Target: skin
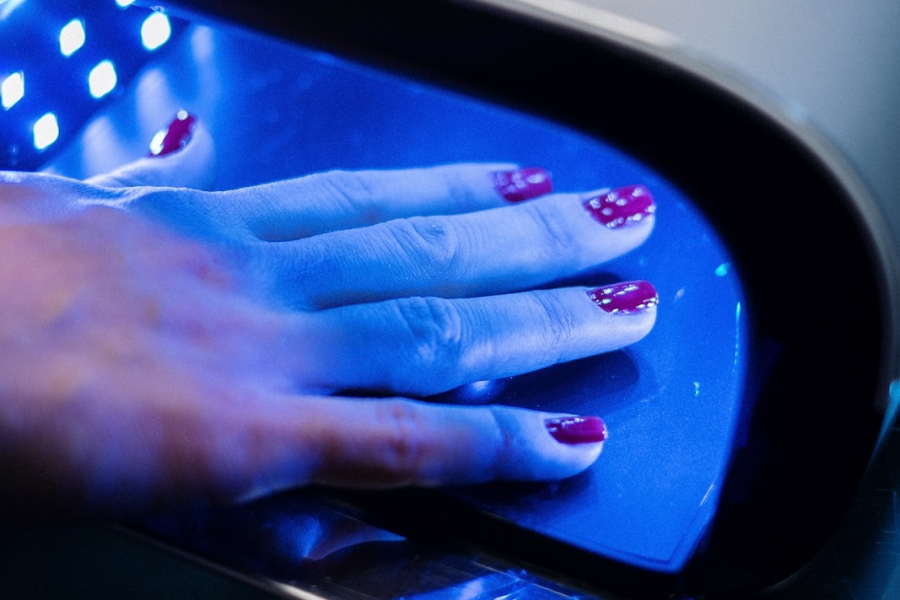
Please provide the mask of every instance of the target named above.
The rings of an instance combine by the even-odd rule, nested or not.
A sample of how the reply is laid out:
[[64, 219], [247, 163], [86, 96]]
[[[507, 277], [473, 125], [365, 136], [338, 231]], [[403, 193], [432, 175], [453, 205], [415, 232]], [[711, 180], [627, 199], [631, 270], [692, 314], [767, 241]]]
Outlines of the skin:
[[441, 406], [412, 399], [478, 380], [503, 377], [626, 346], [652, 329], [656, 309], [626, 316], [606, 314], [588, 299], [584, 288], [529, 289], [598, 265], [636, 247], [652, 232], [653, 218], [615, 232], [599, 225], [584, 212], [579, 195], [565, 193], [510, 206], [492, 189], [489, 173], [512, 165], [459, 165], [397, 172], [329, 173], [228, 192], [201, 192], [212, 183], [215, 166], [212, 140], [201, 125], [186, 148], [165, 157], [146, 158], [83, 182], [44, 173], [0, 173], [0, 432], [0, 513], [12, 521], [134, 517], [199, 501], [235, 501], [306, 484], [377, 487], [564, 478], [580, 473], [599, 457], [602, 443], [563, 445], [549, 435], [543, 421], [556, 415], [498, 406], [472, 407]]

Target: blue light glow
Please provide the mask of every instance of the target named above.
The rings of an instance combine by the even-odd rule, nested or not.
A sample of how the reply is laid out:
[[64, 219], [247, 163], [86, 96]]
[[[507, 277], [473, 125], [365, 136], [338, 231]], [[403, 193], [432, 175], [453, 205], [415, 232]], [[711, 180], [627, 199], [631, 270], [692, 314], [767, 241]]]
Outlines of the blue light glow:
[[55, 142], [59, 136], [59, 128], [57, 119], [55, 113], [47, 113], [36, 121], [33, 127], [33, 131], [34, 145], [37, 150], [43, 150]]
[[85, 44], [86, 36], [83, 22], [79, 19], [74, 19], [62, 28], [59, 35], [60, 51], [64, 56], [70, 56]]
[[90, 92], [93, 97], [98, 99], [106, 95], [114, 89], [118, 81], [116, 72], [113, 63], [108, 60], [104, 60], [95, 66], [89, 74], [88, 80]]
[[0, 0], [0, 20], [6, 19], [14, 10], [24, 2], [24, 0]]
[[897, 414], [900, 407], [900, 380], [893, 380], [889, 386], [889, 391], [888, 404], [885, 413], [879, 438], [879, 444], [882, 442], [886, 434], [893, 430], [896, 425]]
[[124, 9], [133, 4], [135, 0], [116, 0], [116, 2], [117, 6]]
[[729, 274], [731, 264], [726, 262], [719, 265], [715, 270], [715, 274], [720, 277], [723, 277]]
[[153, 12], [143, 23], [141, 29], [141, 36], [143, 45], [147, 50], [152, 51], [160, 47], [168, 41], [172, 32], [170, 23], [168, 17], [164, 14], [160, 12]]
[[0, 102], [5, 110], [8, 110], [24, 97], [25, 88], [24, 85], [24, 75], [21, 71], [12, 74], [5, 78], [2, 84], [0, 84]]

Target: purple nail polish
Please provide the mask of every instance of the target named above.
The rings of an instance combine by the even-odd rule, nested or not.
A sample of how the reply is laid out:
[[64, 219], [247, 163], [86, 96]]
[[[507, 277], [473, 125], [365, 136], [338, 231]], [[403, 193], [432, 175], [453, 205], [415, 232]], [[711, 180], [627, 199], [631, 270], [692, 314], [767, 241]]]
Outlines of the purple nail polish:
[[550, 173], [544, 169], [537, 167], [529, 167], [507, 171], [498, 171], [491, 174], [494, 186], [498, 193], [509, 202], [516, 203], [535, 198], [550, 193], [552, 189], [552, 179]]
[[604, 422], [600, 417], [592, 416], [573, 416], [567, 417], [548, 419], [544, 422], [550, 435], [559, 442], [568, 445], [603, 442], [608, 436], [608, 431]]
[[149, 156], [154, 157], [167, 155], [176, 151], [187, 145], [191, 138], [197, 121], [196, 117], [184, 110], [179, 110], [175, 118], [166, 128], [161, 130], [151, 140]]
[[656, 306], [658, 302], [658, 294], [653, 285], [646, 281], [628, 281], [600, 287], [587, 292], [591, 300], [606, 312], [613, 314], [632, 314], [641, 312]]
[[616, 228], [639, 222], [644, 218], [655, 213], [656, 207], [652, 195], [644, 185], [633, 185], [614, 189], [589, 199], [585, 203], [585, 207], [594, 218], [608, 228]]

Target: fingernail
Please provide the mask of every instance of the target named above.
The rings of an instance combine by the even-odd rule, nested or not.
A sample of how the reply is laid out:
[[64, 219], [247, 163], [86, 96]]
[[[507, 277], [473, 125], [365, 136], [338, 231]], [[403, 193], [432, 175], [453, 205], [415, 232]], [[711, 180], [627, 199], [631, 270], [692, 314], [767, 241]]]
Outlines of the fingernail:
[[611, 190], [590, 198], [585, 203], [585, 207], [594, 218], [608, 228], [616, 228], [635, 223], [654, 213], [656, 208], [652, 195], [644, 185], [632, 185]]
[[608, 436], [608, 431], [604, 422], [600, 417], [592, 416], [572, 416], [544, 420], [549, 434], [559, 442], [568, 445], [603, 442]]
[[153, 138], [150, 144], [150, 149], [149, 156], [153, 157], [168, 155], [182, 148], [187, 145], [191, 138], [196, 125], [197, 118], [184, 110], [179, 110], [172, 122], [166, 128], [159, 131]]
[[552, 191], [552, 179], [550, 173], [544, 169], [537, 167], [529, 167], [506, 171], [498, 171], [491, 174], [495, 190], [508, 201], [513, 203], [520, 202], [548, 194]]
[[606, 312], [613, 314], [632, 314], [641, 312], [656, 306], [658, 302], [658, 294], [654, 286], [646, 281], [630, 281], [599, 287], [588, 292], [587, 293], [591, 300]]

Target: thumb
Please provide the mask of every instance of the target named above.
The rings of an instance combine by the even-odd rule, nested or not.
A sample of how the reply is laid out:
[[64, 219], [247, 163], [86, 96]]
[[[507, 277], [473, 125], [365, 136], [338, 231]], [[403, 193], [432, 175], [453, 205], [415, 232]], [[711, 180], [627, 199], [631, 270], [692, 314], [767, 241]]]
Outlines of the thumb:
[[148, 155], [109, 172], [89, 178], [87, 182], [98, 186], [113, 187], [150, 186], [159, 187], [185, 187], [199, 189], [210, 189], [215, 179], [216, 165], [215, 149], [212, 137], [196, 116], [181, 109], [169, 124], [158, 132], [151, 141]]

